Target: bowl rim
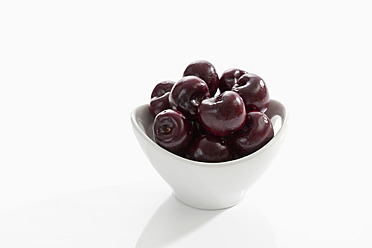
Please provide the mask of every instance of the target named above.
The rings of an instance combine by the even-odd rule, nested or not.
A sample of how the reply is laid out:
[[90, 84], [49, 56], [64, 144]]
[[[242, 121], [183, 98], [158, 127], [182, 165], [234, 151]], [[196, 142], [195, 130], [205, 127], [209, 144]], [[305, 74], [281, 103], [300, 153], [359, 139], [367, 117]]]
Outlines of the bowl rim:
[[222, 162], [204, 162], [191, 160], [177, 155], [156, 144], [154, 140], [147, 136], [147, 134], [143, 131], [139, 125], [136, 120], [136, 114], [141, 110], [149, 107], [149, 104], [143, 104], [136, 107], [132, 110], [131, 115], [131, 119], [132, 127], [155, 149], [164, 154], [182, 162], [182, 164], [195, 165], [193, 166], [210, 167], [217, 168], [236, 165], [244, 163], [244, 161], [250, 160], [264, 152], [280, 140], [285, 133], [288, 125], [288, 110], [283, 103], [273, 99], [270, 100], [282, 106], [283, 110], [283, 114], [281, 126], [278, 131], [271, 140], [262, 147], [256, 151], [246, 156], [228, 161]]

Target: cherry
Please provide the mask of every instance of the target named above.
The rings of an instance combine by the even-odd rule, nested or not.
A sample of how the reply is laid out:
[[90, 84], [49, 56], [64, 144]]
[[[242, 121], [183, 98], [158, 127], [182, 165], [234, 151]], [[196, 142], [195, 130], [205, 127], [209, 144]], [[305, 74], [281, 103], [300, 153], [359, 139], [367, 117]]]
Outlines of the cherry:
[[214, 66], [209, 61], [199, 60], [189, 64], [185, 70], [182, 77], [178, 82], [164, 81], [156, 85], [152, 92], [149, 107], [151, 113], [154, 117], [153, 128], [153, 134], [155, 142], [170, 152], [193, 160], [207, 162], [222, 162], [246, 156], [258, 150], [270, 141], [274, 135], [273, 127], [269, 118], [264, 114], [270, 103], [270, 97], [264, 80], [257, 75], [235, 68], [227, 70], [219, 77]]
[[166, 109], [170, 108], [169, 103], [169, 93], [172, 88], [175, 82], [167, 80], [169, 81], [163, 81], [157, 84], [154, 88], [151, 95], [150, 106], [150, 110], [151, 114], [155, 117], [158, 113]]
[[271, 121], [268, 116], [261, 112], [256, 111], [252, 111], [247, 113], [247, 117], [246, 122], [242, 129], [236, 132], [229, 137], [229, 140], [231, 147], [236, 154], [240, 156], [245, 156], [250, 154], [256, 151], [262, 147], [266, 144], [273, 138], [274, 134], [273, 127]]
[[223, 137], [227, 136], [236, 131], [242, 128], [246, 120], [246, 112], [244, 102], [237, 92], [229, 91], [225, 91], [216, 97], [203, 100], [199, 106], [198, 111], [198, 117], [200, 122], [206, 130], [215, 135]]
[[229, 69], [224, 72], [220, 78], [219, 83], [219, 88], [221, 93], [227, 91], [227, 90], [231, 90], [234, 85], [243, 74], [248, 73], [244, 71], [239, 69]]
[[169, 99], [169, 104], [172, 109], [175, 109], [181, 112], [188, 118], [191, 120], [197, 118], [197, 109], [200, 103], [206, 98], [210, 97], [208, 85], [201, 79], [195, 76], [185, 76], [176, 83], [175, 84], [170, 92]]
[[167, 150], [176, 154], [181, 155], [184, 150], [189, 144], [192, 138], [192, 128], [190, 123], [182, 113], [176, 110], [167, 109], [157, 114], [154, 120], [153, 125], [153, 131], [155, 142]]
[[237, 92], [243, 99], [245, 103], [246, 109], [247, 112], [252, 111], [256, 111], [265, 112], [269, 105], [270, 99], [268, 91], [265, 83], [262, 78], [254, 74], [250, 73], [246, 73], [239, 78], [236, 84], [232, 87], [232, 91]]
[[195, 121], [191, 121], [192, 127], [192, 129], [193, 137], [196, 138], [200, 136], [204, 135], [208, 133], [206, 129], [202, 126], [198, 120], [193, 120]]
[[218, 88], [219, 84], [219, 78], [215, 68], [210, 62], [203, 60], [199, 60], [193, 62], [188, 65], [184, 72], [183, 76], [189, 76], [191, 75], [196, 76], [204, 80], [208, 86], [210, 94], [210, 96], [214, 96]]
[[229, 146], [227, 141], [223, 138], [215, 136], [211, 134], [206, 134], [208, 135], [201, 136], [195, 139], [194, 141], [187, 150], [184, 156], [189, 159], [204, 162], [222, 162], [227, 161], [232, 159], [232, 152]]
[[175, 82], [168, 80], [164, 81], [163, 81], [157, 84], [154, 88], [151, 95], [151, 98], [155, 97], [159, 97], [163, 95], [167, 92], [171, 92], [170, 91], [175, 83]]

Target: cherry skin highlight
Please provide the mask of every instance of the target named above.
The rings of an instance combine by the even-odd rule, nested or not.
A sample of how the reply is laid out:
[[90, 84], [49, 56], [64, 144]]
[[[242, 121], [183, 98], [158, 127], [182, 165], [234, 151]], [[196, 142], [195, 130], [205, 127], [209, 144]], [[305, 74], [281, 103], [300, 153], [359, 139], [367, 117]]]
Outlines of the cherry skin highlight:
[[167, 150], [176, 154], [181, 155], [183, 154], [184, 149], [188, 146], [192, 139], [192, 128], [190, 123], [182, 113], [176, 110], [167, 109], [157, 114], [154, 120], [153, 127], [153, 133], [155, 142]]
[[247, 72], [239, 69], [234, 69], [234, 68], [225, 71], [220, 78], [219, 83], [219, 88], [221, 93], [232, 89], [232, 88], [237, 82], [239, 78]]
[[245, 122], [246, 118], [246, 114], [245, 105], [243, 100], [236, 92], [230, 91], [226, 91], [216, 97], [203, 100], [199, 106], [198, 111], [198, 117], [200, 122], [205, 129], [214, 135], [223, 137], [231, 134], [236, 131], [242, 128]]
[[150, 106], [150, 110], [151, 114], [155, 117], [157, 114], [166, 109], [170, 109], [169, 102], [169, 93], [172, 88], [175, 82], [167, 80], [169, 81], [164, 81], [157, 84], [154, 88], [151, 95]]
[[246, 73], [239, 78], [236, 84], [232, 87], [232, 91], [237, 92], [243, 99], [245, 103], [246, 109], [247, 112], [252, 111], [256, 111], [265, 112], [269, 105], [270, 99], [268, 91], [265, 83], [262, 78], [254, 74], [250, 73]]
[[228, 161], [232, 159], [232, 152], [229, 146], [227, 141], [223, 138], [209, 134], [197, 137], [186, 151], [185, 157], [192, 160], [203, 162], [221, 162]]
[[191, 75], [196, 76], [200, 78], [205, 81], [208, 86], [210, 94], [210, 96], [214, 96], [218, 88], [219, 84], [219, 78], [215, 68], [210, 62], [203, 60], [199, 60], [193, 62], [188, 65], [184, 72], [183, 76], [189, 76]]
[[155, 86], [151, 94], [151, 98], [155, 97], [159, 97], [163, 95], [167, 92], [171, 92], [170, 91], [175, 83], [176, 82], [174, 82], [170, 80], [166, 80], [159, 83]]
[[235, 154], [241, 157], [248, 155], [256, 151], [261, 148], [266, 144], [273, 138], [274, 134], [273, 127], [271, 121], [268, 116], [261, 112], [257, 111], [247, 112], [247, 117], [246, 122], [242, 129], [236, 132], [229, 137], [229, 142]]
[[206, 83], [201, 79], [195, 76], [186, 76], [182, 78], [175, 84], [170, 92], [169, 99], [169, 104], [171, 108], [179, 111], [183, 113], [188, 119], [192, 120], [197, 119], [197, 110], [199, 105], [204, 99], [209, 97], [209, 89]]

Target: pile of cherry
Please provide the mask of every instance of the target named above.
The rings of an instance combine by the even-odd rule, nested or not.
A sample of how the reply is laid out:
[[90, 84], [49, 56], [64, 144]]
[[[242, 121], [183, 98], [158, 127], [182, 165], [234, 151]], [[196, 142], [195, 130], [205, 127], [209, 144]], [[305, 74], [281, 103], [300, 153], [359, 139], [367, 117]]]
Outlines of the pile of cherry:
[[164, 81], [157, 84], [151, 93], [150, 112], [155, 118], [153, 124], [154, 139], [157, 144], [169, 151], [180, 156], [193, 160], [205, 162], [221, 162], [236, 159], [251, 154], [267, 144], [274, 135], [272, 123], [265, 112], [269, 105], [270, 100], [266, 84], [262, 78], [254, 74], [238, 69], [230, 69], [226, 71], [219, 77], [213, 65], [207, 61], [200, 60], [189, 64], [185, 70], [183, 76], [178, 82]]

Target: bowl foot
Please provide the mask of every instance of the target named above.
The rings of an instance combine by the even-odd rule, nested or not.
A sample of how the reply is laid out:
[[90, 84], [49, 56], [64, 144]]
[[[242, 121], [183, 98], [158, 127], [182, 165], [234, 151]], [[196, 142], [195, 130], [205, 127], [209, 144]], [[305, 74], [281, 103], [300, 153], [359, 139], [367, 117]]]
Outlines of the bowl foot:
[[240, 203], [244, 197], [244, 194], [242, 194], [242, 196], [238, 198], [233, 201], [225, 202], [196, 202], [189, 199], [187, 199], [180, 197], [174, 192], [173, 193], [174, 197], [181, 202], [186, 205], [190, 207], [202, 210], [221, 210], [230, 208]]

